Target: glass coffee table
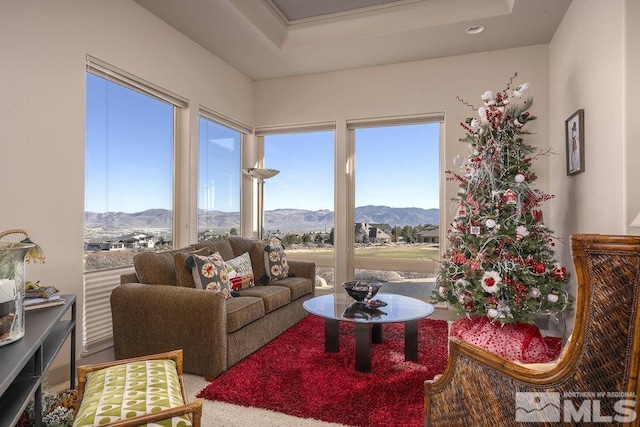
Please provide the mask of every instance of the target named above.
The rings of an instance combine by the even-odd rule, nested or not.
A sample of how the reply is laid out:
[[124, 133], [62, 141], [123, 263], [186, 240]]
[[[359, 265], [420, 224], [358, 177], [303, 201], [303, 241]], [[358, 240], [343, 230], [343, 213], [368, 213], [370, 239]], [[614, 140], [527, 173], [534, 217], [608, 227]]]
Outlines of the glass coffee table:
[[405, 361], [418, 361], [418, 320], [433, 314], [434, 307], [430, 304], [417, 299], [400, 295], [383, 293], [375, 295], [375, 299], [387, 302], [386, 306], [375, 308], [368, 306], [364, 303], [358, 303], [346, 294], [332, 294], [315, 297], [304, 302], [303, 307], [310, 313], [325, 319], [325, 352], [339, 352], [339, 321], [355, 323], [356, 370], [362, 372], [371, 372], [371, 349], [372, 343], [381, 343], [383, 339], [382, 324], [387, 323], [405, 323]]

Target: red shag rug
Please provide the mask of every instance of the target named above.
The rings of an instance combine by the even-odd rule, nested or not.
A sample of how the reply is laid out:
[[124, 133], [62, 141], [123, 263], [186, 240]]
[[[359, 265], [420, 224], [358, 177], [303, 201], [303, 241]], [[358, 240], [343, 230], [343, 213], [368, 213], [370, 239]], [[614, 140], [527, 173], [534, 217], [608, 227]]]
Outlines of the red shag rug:
[[340, 321], [340, 353], [325, 353], [324, 348], [324, 320], [311, 314], [277, 338], [221, 375], [199, 393], [197, 397], [251, 407], [263, 408], [296, 416], [355, 426], [424, 426], [424, 382], [445, 371], [448, 354], [448, 326], [446, 321], [425, 319], [419, 320], [419, 362], [404, 361], [404, 324], [383, 324], [384, 343], [372, 345], [372, 373], [355, 372], [355, 351], [354, 324]]

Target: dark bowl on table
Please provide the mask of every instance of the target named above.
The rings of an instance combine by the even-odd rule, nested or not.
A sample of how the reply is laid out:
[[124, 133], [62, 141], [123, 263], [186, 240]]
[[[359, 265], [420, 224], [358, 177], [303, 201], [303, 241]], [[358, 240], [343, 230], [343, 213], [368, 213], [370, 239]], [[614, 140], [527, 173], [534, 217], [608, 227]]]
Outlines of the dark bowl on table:
[[355, 300], [361, 302], [372, 299], [378, 292], [382, 284], [378, 282], [376, 282], [365, 280], [355, 280], [353, 281], [348, 281], [343, 283], [343, 286], [348, 295]]

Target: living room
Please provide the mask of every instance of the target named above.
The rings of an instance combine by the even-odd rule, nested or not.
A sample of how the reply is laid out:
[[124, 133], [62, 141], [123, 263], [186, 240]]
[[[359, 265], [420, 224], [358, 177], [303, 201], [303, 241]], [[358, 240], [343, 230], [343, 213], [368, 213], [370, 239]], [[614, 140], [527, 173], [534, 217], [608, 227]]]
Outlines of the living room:
[[[486, 89], [501, 89], [515, 71], [530, 84], [538, 120], [532, 124], [531, 143], [558, 153], [536, 163], [539, 187], [556, 196], [546, 205], [545, 220], [564, 244], [555, 246], [559, 262], [571, 266], [569, 239], [573, 233], [640, 234], [639, 230], [627, 226], [640, 211], [640, 196], [632, 183], [640, 181], [640, 172], [632, 162], [640, 157], [640, 145], [634, 141], [640, 126], [633, 118], [633, 95], [640, 92], [640, 55], [633, 41], [640, 39], [640, 6], [636, 1], [573, 0], [549, 43], [523, 47], [275, 79], [255, 80], [246, 76], [183, 35], [131, 0], [95, 1], [66, 0], [3, 2], [0, 11], [2, 97], [0, 101], [0, 140], [3, 147], [0, 166], [5, 183], [2, 228], [25, 227], [46, 252], [46, 264], [27, 267], [27, 278], [49, 282], [65, 293], [78, 295], [78, 307], [82, 307], [84, 273], [83, 269], [86, 83], [87, 54], [188, 99], [193, 107], [183, 111], [176, 171], [184, 185], [176, 192], [175, 218], [185, 231], [176, 235], [175, 247], [187, 246], [196, 240], [195, 219], [196, 194], [187, 185], [195, 180], [198, 104], [252, 127], [280, 126], [299, 123], [336, 122], [336, 147], [346, 147], [347, 120], [445, 112], [443, 162], [445, 169], [457, 154], [465, 154], [459, 125], [471, 112], [456, 97], [475, 102]], [[585, 172], [572, 177], [565, 174], [565, 120], [579, 109], [585, 109], [586, 147]], [[348, 266], [337, 256], [335, 268], [338, 281], [348, 278]], [[249, 167], [257, 158], [250, 136], [245, 159]], [[252, 235], [250, 212], [243, 212], [243, 235]], [[455, 186], [445, 181], [444, 201], [455, 195]], [[62, 352], [55, 364], [63, 374], [68, 356]], [[244, 193], [251, 194], [252, 182], [248, 179], [242, 183]], [[338, 162], [345, 162], [346, 150], [337, 150]], [[109, 358], [109, 350], [85, 360]], [[82, 342], [77, 340], [77, 354], [82, 354]], [[346, 182], [336, 182], [336, 188], [346, 188]], [[338, 230], [346, 231], [346, 223], [336, 225]]]

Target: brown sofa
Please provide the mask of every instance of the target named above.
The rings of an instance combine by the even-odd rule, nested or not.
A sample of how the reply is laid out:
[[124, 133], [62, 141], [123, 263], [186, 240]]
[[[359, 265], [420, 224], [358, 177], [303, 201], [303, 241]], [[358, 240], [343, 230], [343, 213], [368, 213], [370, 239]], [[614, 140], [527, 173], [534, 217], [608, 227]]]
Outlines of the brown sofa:
[[[121, 284], [111, 293], [111, 307], [113, 322], [114, 348], [116, 360], [182, 349], [184, 356], [184, 371], [209, 377], [215, 377], [263, 346], [305, 317], [307, 313], [301, 305], [315, 294], [315, 264], [311, 262], [289, 261], [289, 277], [269, 282], [264, 268], [264, 243], [235, 236], [225, 240], [198, 244], [172, 251], [139, 253], [134, 258], [135, 273], [121, 275]], [[223, 259], [228, 260], [249, 252], [257, 286], [238, 291], [239, 295], [225, 300], [222, 293], [196, 289], [191, 272], [185, 265], [185, 259], [194, 251], [200, 254], [219, 252]]]

